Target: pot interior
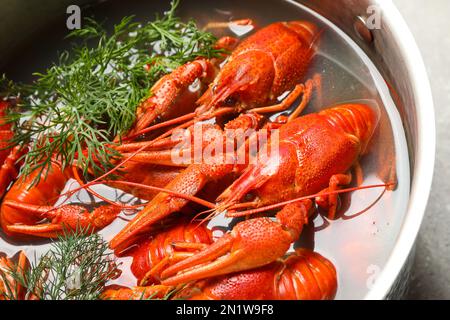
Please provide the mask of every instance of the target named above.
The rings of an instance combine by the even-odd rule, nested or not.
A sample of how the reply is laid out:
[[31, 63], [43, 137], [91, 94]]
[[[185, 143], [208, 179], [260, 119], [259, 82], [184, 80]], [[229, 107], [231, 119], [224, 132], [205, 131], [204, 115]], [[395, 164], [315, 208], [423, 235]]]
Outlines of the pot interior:
[[[355, 17], [369, 4], [364, 1], [304, 1], [304, 7], [293, 1], [268, 0], [232, 1], [219, 0], [207, 7], [197, 1], [183, 0], [178, 11], [180, 16], [187, 19], [193, 17], [201, 26], [210, 21], [223, 21], [251, 17], [260, 26], [277, 21], [306, 19], [313, 21], [322, 27], [324, 31], [315, 60], [307, 77], [318, 74], [323, 78], [320, 99], [317, 94], [306, 111], [311, 112], [343, 102], [366, 102], [381, 113], [379, 124], [368, 154], [361, 161], [365, 177], [364, 184], [373, 184], [398, 179], [396, 190], [384, 192], [380, 189], [357, 191], [342, 198], [342, 206], [345, 212], [340, 219], [329, 221], [323, 215], [317, 214], [294, 246], [304, 246], [316, 250], [335, 263], [339, 277], [338, 299], [357, 299], [364, 298], [383, 269], [395, 244], [405, 216], [409, 198], [411, 169], [414, 164], [416, 125], [414, 111], [403, 107], [413, 100], [407, 76], [402, 74], [401, 59], [390, 36], [377, 34], [378, 30], [374, 31], [374, 43], [367, 43], [357, 37], [354, 28]], [[78, 3], [83, 6], [83, 15], [92, 15], [101, 22], [107, 18], [106, 24], [116, 23], [125, 15], [135, 15], [137, 20], [148, 20], [167, 9], [168, 3], [161, 1], [145, 1], [133, 0], [125, 2], [116, 0], [95, 2], [91, 1], [53, 1], [47, 0], [39, 13], [26, 1], [17, 1], [8, 7], [10, 12], [0, 24], [1, 35], [3, 40], [0, 46], [1, 70], [14, 80], [31, 81], [31, 72], [45, 70], [57, 57], [57, 52], [69, 48], [69, 42], [63, 38], [69, 32], [65, 26], [65, 9], [69, 3]], [[4, 237], [0, 241], [0, 251], [12, 254], [23, 248], [31, 257], [34, 252], [41, 252], [49, 246], [46, 242], [21, 244], [8, 242]], [[102, 232], [107, 239], [124, 225], [118, 221]], [[229, 220], [220, 218], [210, 223], [216, 225], [229, 226]], [[126, 274], [121, 281], [134, 283], [131, 274]], [[14, 35], [4, 30], [16, 30]]]

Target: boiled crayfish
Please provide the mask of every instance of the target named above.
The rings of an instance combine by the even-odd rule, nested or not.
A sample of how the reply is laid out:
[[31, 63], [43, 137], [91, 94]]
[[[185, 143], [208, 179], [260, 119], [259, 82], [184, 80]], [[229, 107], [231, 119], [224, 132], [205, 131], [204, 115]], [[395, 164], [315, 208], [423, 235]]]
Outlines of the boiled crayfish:
[[[78, 228], [87, 232], [98, 231], [111, 223], [121, 211], [120, 207], [111, 205], [101, 206], [97, 208], [91, 213], [83, 206], [74, 204], [70, 204], [54, 207], [53, 206], [57, 201], [70, 176], [64, 172], [58, 163], [53, 162], [44, 174], [45, 178], [41, 178], [34, 186], [35, 176], [41, 174], [40, 170], [35, 170], [28, 176], [15, 182], [3, 199], [0, 209], [0, 220], [3, 231], [9, 236], [21, 236], [26, 235], [49, 238], [54, 238], [67, 232]], [[50, 222], [39, 223], [45, 219], [50, 220]]]
[[148, 286], [109, 288], [103, 293], [102, 298], [112, 300], [130, 300], [171, 298], [176, 299], [203, 300], [328, 300], [334, 298], [337, 288], [337, 281], [336, 270], [331, 262], [319, 254], [305, 249], [297, 249], [296, 251], [281, 259], [262, 267], [228, 275], [195, 282], [180, 290], [173, 287], [161, 285]]
[[[12, 259], [4, 256], [0, 256], [0, 300], [24, 300], [26, 291], [22, 284], [18, 282], [18, 277], [24, 278], [27, 269], [29, 264], [28, 260], [24, 252], [21, 250], [16, 263]], [[14, 271], [15, 275], [11, 275]]]
[[[252, 214], [254, 208], [288, 202], [278, 214], [276, 222], [266, 218], [257, 218], [241, 222], [235, 226], [233, 230], [208, 248], [189, 258], [165, 270], [162, 274], [164, 284], [174, 284], [259, 267], [280, 258], [300, 235], [301, 228], [307, 221], [310, 204], [305, 200], [289, 203], [289, 201], [301, 197], [316, 194], [321, 198], [318, 204], [324, 203], [333, 218], [338, 200], [329, 196], [321, 196], [319, 192], [332, 191], [351, 182], [351, 176], [348, 172], [364, 152], [377, 123], [377, 114], [369, 106], [352, 104], [339, 106], [293, 120], [280, 128], [279, 151], [277, 155], [269, 158], [266, 162], [248, 166], [241, 175], [218, 199], [217, 207], [221, 210], [227, 210], [227, 216], [234, 217]], [[241, 212], [234, 212], [236, 207], [242, 208], [241, 200], [245, 198], [245, 207], [252, 209]], [[263, 253], [259, 255], [251, 254], [256, 251]]]
[[[247, 197], [244, 207], [253, 208], [270, 205], [321, 192], [336, 190], [341, 185], [349, 184], [352, 176], [347, 172], [364, 152], [377, 123], [377, 114], [370, 106], [354, 104], [339, 106], [320, 112], [295, 119], [280, 127], [279, 141], [277, 141], [279, 152], [265, 161], [247, 166], [236, 181], [218, 198], [217, 209], [227, 210], [227, 216], [242, 216], [242, 212], [232, 212], [236, 207], [242, 208], [241, 198]], [[310, 204], [305, 201], [286, 205], [277, 216], [278, 223], [266, 218], [247, 220], [236, 225], [232, 232], [203, 251], [165, 270], [161, 276], [173, 276], [162, 283], [171, 284], [258, 267], [280, 258], [298, 237], [302, 227], [307, 221]], [[111, 242], [112, 248], [119, 248], [122, 243], [129, 245], [130, 240], [142, 233], [151, 225], [186, 205], [188, 201], [162, 192], [152, 200]], [[219, 180], [236, 169], [233, 163], [192, 164], [165, 188], [183, 193], [195, 195], [209, 180]], [[330, 209], [330, 215], [334, 215], [337, 199], [329, 196], [319, 196], [319, 203]], [[256, 250], [265, 254], [257, 256], [250, 254]], [[280, 243], [274, 251], [273, 243]], [[252, 214], [251, 209], [244, 214]]]
[[[223, 37], [217, 45], [232, 51], [230, 55], [212, 59], [199, 58], [180, 67], [160, 79], [151, 90], [153, 94], [138, 107], [136, 121], [127, 134], [116, 138], [117, 145], [112, 146], [122, 155], [116, 167], [99, 178], [81, 186], [87, 188], [97, 182], [106, 183], [150, 201], [111, 241], [109, 246], [118, 254], [128, 254], [134, 259], [130, 269], [139, 281], [136, 287], [108, 287], [101, 298], [112, 299], [186, 298], [191, 299], [333, 299], [337, 286], [336, 270], [331, 262], [317, 253], [302, 248], [288, 254], [289, 247], [299, 238], [313, 211], [313, 202], [328, 212], [328, 219], [336, 218], [339, 189], [352, 182], [351, 170], [358, 167], [358, 159], [366, 153], [379, 119], [377, 109], [365, 104], [354, 103], [331, 106], [319, 112], [300, 116], [310, 99], [315, 88], [320, 91], [320, 78], [316, 77], [301, 83], [316, 51], [321, 32], [318, 27], [307, 21], [276, 22], [256, 32], [237, 45], [237, 39]], [[84, 207], [74, 204], [54, 206], [68, 179], [77, 177], [76, 170], [63, 170], [55, 158], [44, 178], [34, 186], [30, 186], [38, 172], [15, 182], [4, 198], [0, 214], [2, 228], [7, 235], [26, 235], [54, 237], [79, 225], [93, 232], [105, 227], [117, 217], [122, 207], [113, 204], [99, 207], [90, 213]], [[240, 152], [248, 150], [254, 136], [248, 136], [242, 145], [226, 152], [225, 156], [213, 153], [201, 162], [187, 163], [174, 163], [172, 148], [180, 142], [175, 136], [176, 129], [184, 129], [191, 138], [198, 124], [204, 126], [200, 134], [205, 138], [212, 132], [219, 137], [219, 143], [226, 143], [224, 129], [253, 129], [256, 135], [266, 129], [269, 133], [268, 139], [262, 146], [271, 153], [266, 157], [260, 157], [262, 152], [246, 156], [244, 163], [238, 162]], [[233, 218], [246, 217], [220, 238], [214, 240], [210, 229], [183, 216], [198, 211], [196, 205], [207, 207], [210, 217], [220, 214]], [[8, 152], [0, 153], [4, 164], [0, 173], [11, 181], [17, 176], [16, 166], [22, 149], [9, 148]], [[9, 136], [11, 128], [4, 124], [0, 129], [0, 138]], [[195, 150], [184, 147], [176, 152], [191, 157]], [[193, 93], [190, 88], [195, 81], [201, 82], [200, 89]], [[104, 180], [112, 172], [118, 173], [120, 179]], [[277, 211], [274, 218], [260, 215], [269, 211]], [[293, 110], [288, 110], [300, 96], [300, 104]], [[281, 112], [275, 120], [270, 121], [269, 116]], [[355, 170], [359, 182], [361, 170]], [[0, 113], [7, 107], [1, 104]], [[287, 93], [282, 101], [276, 100]], [[210, 147], [207, 142], [201, 149]]]

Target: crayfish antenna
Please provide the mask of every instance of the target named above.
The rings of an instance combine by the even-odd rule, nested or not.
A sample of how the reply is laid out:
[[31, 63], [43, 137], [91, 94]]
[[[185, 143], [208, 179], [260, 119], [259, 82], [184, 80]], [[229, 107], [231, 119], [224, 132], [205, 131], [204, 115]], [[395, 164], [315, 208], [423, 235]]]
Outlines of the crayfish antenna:
[[[300, 202], [305, 200], [312, 199], [329, 195], [345, 193], [350, 192], [367, 189], [379, 188], [383, 188], [388, 190], [397, 184], [394, 182], [387, 182], [389, 183], [377, 184], [341, 189], [331, 191], [323, 192], [323, 191], [315, 194], [304, 196], [281, 202], [270, 205], [238, 212], [229, 212], [226, 216], [233, 217], [242, 217], [259, 213], [265, 212], [283, 207], [289, 204]], [[376, 199], [379, 200], [379, 198]], [[370, 205], [373, 206], [373, 204]]]
[[185, 122], [191, 120], [196, 117], [196, 113], [192, 111], [192, 113], [187, 114], [173, 119], [167, 120], [151, 126], [145, 128], [135, 132], [132, 132], [122, 139], [127, 140], [132, 140], [140, 136], [148, 133], [154, 131], [174, 125], [182, 123], [187, 123]]

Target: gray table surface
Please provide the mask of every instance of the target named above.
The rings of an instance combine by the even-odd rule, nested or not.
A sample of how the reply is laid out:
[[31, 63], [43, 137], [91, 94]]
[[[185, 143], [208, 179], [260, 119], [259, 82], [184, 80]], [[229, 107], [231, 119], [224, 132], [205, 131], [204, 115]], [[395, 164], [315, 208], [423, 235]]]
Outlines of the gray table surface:
[[437, 132], [437, 148], [434, 180], [425, 218], [417, 240], [417, 250], [413, 272], [412, 284], [407, 298], [414, 299], [450, 299], [450, 203], [449, 199], [450, 191], [450, 162], [450, 136], [449, 132], [450, 110], [450, 22], [449, 18], [450, 10], [450, 0], [440, 0], [423, 1], [415, 0], [393, 0], [396, 4], [409, 26], [415, 38], [422, 53], [431, 83], [435, 107]]

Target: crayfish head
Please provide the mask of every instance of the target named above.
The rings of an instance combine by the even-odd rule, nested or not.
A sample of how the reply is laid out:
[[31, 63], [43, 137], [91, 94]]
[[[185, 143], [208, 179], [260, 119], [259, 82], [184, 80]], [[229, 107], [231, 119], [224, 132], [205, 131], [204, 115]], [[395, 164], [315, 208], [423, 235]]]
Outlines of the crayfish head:
[[213, 109], [221, 107], [233, 107], [237, 111], [249, 109], [253, 107], [264, 105], [273, 98], [269, 97], [274, 79], [275, 73], [273, 62], [270, 56], [263, 52], [253, 51], [243, 53], [228, 61], [219, 73], [215, 80], [210, 86], [208, 90], [197, 102], [200, 107], [197, 112], [201, 114]]

